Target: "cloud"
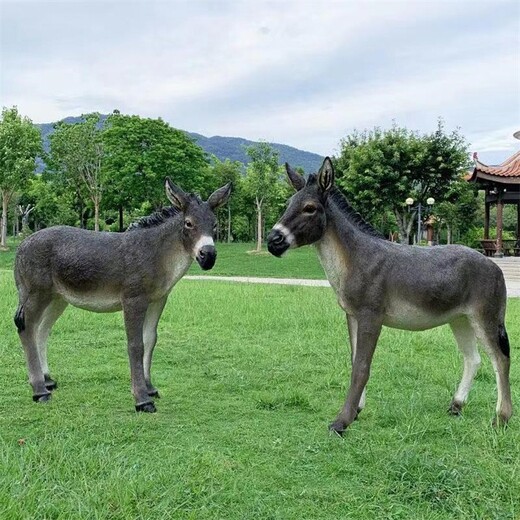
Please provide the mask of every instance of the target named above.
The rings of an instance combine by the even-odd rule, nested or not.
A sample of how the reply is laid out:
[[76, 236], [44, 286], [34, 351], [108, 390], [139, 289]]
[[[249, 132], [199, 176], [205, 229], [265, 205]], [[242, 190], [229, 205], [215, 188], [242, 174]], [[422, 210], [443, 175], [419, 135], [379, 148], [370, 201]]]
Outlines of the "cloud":
[[450, 126], [460, 126], [471, 136], [499, 131], [519, 120], [518, 90], [519, 37], [516, 22], [519, 12], [517, 3], [480, 1], [392, 2], [370, 0], [366, 2], [306, 2], [186, 1], [2, 2], [0, 53], [2, 62], [0, 88], [3, 105], [17, 104], [22, 112], [40, 123], [88, 111], [108, 112], [113, 109], [153, 117], [161, 116], [177, 127], [201, 133], [271, 139], [322, 153], [330, 153], [344, 134], [356, 127], [388, 125], [393, 119], [423, 131], [435, 124], [437, 115], [443, 115]]

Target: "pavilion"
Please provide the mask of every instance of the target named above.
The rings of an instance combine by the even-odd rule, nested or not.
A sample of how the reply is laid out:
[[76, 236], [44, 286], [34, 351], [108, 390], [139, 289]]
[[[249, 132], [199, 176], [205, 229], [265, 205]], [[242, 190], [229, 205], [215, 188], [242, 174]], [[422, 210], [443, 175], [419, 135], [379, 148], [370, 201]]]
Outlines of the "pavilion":
[[[474, 170], [466, 177], [468, 181], [477, 183], [479, 187], [485, 190], [485, 211], [484, 234], [482, 245], [487, 255], [502, 256], [506, 253], [513, 253], [520, 256], [520, 150], [500, 164], [491, 166], [480, 162], [476, 152], [473, 154]], [[517, 210], [516, 240], [510, 241], [503, 240], [503, 210], [505, 204], [516, 204]], [[490, 240], [490, 209], [492, 205], [496, 205], [496, 239]], [[520, 130], [513, 135], [520, 140]]]

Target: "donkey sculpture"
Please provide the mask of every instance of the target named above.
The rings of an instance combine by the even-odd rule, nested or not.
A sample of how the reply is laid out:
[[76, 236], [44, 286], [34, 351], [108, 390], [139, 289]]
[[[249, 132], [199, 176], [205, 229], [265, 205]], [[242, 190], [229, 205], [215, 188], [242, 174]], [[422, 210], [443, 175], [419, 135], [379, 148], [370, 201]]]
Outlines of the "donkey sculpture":
[[460, 414], [480, 362], [476, 341], [480, 340], [491, 359], [496, 376], [498, 393], [495, 422], [506, 423], [512, 414], [512, 408], [509, 379], [509, 343], [504, 323], [506, 304], [506, 290], [503, 275], [497, 265], [479, 253], [463, 246], [422, 247], [402, 245], [387, 241], [355, 212], [334, 184], [334, 172], [331, 160], [326, 158], [318, 174], [309, 176], [307, 181], [286, 164], [289, 180], [297, 192], [289, 201], [287, 209], [268, 236], [268, 249], [274, 256], [281, 256], [287, 249], [315, 243], [320, 260], [341, 307], [346, 313], [352, 357], [352, 374], [346, 402], [329, 429], [341, 435], [355, 419], [365, 404], [365, 389], [375, 348], [383, 325], [404, 330], [424, 330], [449, 323], [464, 360], [463, 376], [448, 410], [453, 414]]
[[52, 327], [68, 304], [95, 312], [108, 312], [123, 311], [128, 344], [132, 389], [137, 411], [156, 412], [152, 397], [159, 397], [157, 389], [152, 385], [150, 373], [153, 352], [157, 337], [157, 325], [171, 290], [186, 272], [195, 258], [203, 270], [212, 269], [216, 259], [216, 251], [213, 240], [216, 223], [214, 210], [228, 201], [231, 191], [231, 183], [218, 189], [204, 202], [196, 195], [186, 193], [167, 179], [166, 192], [172, 206], [132, 224], [125, 233], [95, 232], [64, 226], [57, 226], [39, 231], [26, 239], [19, 247], [15, 263], [15, 278], [19, 296], [19, 305], [14, 319], [25, 352], [34, 402], [48, 401], [57, 383], [50, 376], [47, 360], [47, 340]]

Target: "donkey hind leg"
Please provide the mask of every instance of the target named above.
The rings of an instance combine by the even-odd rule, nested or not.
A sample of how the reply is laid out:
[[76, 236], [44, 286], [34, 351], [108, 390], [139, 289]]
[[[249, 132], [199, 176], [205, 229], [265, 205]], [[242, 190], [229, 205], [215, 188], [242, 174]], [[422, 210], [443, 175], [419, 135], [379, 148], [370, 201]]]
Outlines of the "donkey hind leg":
[[371, 314], [357, 318], [356, 347], [356, 353], [353, 362], [351, 380], [345, 403], [335, 420], [330, 426], [330, 430], [340, 435], [342, 435], [346, 428], [355, 420], [362, 393], [368, 381], [372, 359], [382, 326], [382, 322], [379, 316]]
[[[357, 321], [352, 315], [347, 315], [347, 323], [349, 335], [349, 339], [351, 347], [351, 362], [353, 366], [356, 353], [357, 331]], [[365, 406], [366, 398], [366, 386], [363, 390], [357, 409], [358, 414], [362, 411]]]
[[36, 340], [41, 366], [44, 376], [45, 385], [48, 390], [54, 390], [57, 386], [57, 382], [52, 379], [50, 375], [47, 359], [47, 342], [53, 326], [68, 305], [63, 299], [54, 299], [46, 308], [43, 313], [41, 321], [37, 331]]
[[148, 302], [143, 298], [135, 297], [123, 301], [123, 312], [128, 344], [128, 351], [130, 366], [132, 389], [135, 401], [135, 407], [136, 411], [147, 412], [152, 413], [156, 411], [155, 405], [149, 396], [145, 380], [143, 363], [144, 357], [143, 328], [148, 307]]
[[156, 302], [151, 303], [147, 310], [143, 330], [143, 335], [144, 351], [143, 360], [144, 374], [148, 395], [152, 397], [160, 398], [159, 392], [153, 385], [151, 379], [151, 367], [153, 351], [157, 341], [157, 326], [167, 300], [167, 297], [164, 298]]
[[25, 354], [29, 376], [29, 381], [33, 390], [33, 400], [36, 402], [42, 402], [50, 400], [51, 392], [45, 387], [45, 380], [37, 344], [37, 339], [39, 327], [45, 310], [50, 303], [51, 298], [37, 294], [29, 294], [23, 306], [23, 317], [24, 327], [19, 331], [19, 335]]
[[463, 361], [464, 365], [462, 378], [448, 410], [452, 415], [460, 415], [472, 385], [473, 381], [481, 362], [481, 359], [478, 351], [475, 333], [471, 324], [466, 317], [462, 317], [450, 323], [450, 326], [454, 335], [459, 349], [463, 356]]
[[497, 395], [496, 415], [493, 421], [494, 425], [506, 424], [512, 415], [512, 404], [509, 377], [510, 366], [509, 347], [509, 342], [506, 330], [502, 320], [494, 320], [491, 324], [487, 318], [482, 318], [477, 329], [477, 336], [482, 343], [486, 351], [490, 357], [496, 378], [497, 390]]

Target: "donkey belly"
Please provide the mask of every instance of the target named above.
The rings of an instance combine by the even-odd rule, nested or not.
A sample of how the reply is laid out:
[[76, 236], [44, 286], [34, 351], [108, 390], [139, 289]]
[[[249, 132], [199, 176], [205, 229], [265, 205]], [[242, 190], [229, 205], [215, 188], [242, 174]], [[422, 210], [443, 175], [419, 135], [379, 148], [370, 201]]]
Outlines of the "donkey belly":
[[387, 308], [384, 315], [383, 325], [393, 328], [416, 331], [429, 329], [449, 323], [455, 318], [464, 314], [461, 308], [455, 308], [441, 311], [437, 311], [423, 308], [412, 303], [404, 301], [398, 301]]
[[62, 287], [58, 290], [58, 294], [68, 303], [79, 308], [95, 312], [111, 312], [120, 311], [122, 308], [120, 297], [120, 295], [102, 288], [100, 289], [88, 291], [76, 291]]

